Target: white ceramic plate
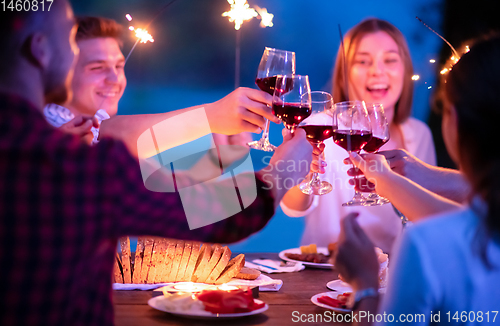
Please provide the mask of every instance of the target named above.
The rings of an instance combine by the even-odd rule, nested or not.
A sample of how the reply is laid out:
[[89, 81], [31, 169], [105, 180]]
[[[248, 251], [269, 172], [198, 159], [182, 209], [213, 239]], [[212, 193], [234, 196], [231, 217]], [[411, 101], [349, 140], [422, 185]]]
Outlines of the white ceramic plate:
[[[221, 319], [238, 318], [253, 315], [259, 314], [267, 310], [269, 307], [267, 304], [262, 308], [249, 312], [238, 313], [222, 314], [215, 314], [202, 309], [193, 311], [177, 311], [168, 309], [165, 304], [162, 304], [162, 301], [167, 299], [163, 296], [158, 296], [148, 300], [148, 305], [155, 309], [169, 313], [175, 315], [187, 318], [196, 319]], [[254, 299], [256, 303], [262, 303], [262, 300]]]
[[[340, 280], [335, 280], [327, 283], [327, 288], [331, 290], [336, 291], [337, 294], [341, 294], [345, 292], [351, 292], [353, 291], [349, 284], [344, 282]], [[387, 288], [380, 288], [379, 291], [380, 294], [384, 294], [386, 289]]]
[[[294, 248], [290, 249], [284, 250], [279, 253], [279, 256], [282, 260], [294, 262], [299, 262], [303, 264], [304, 266], [309, 267], [327, 269], [331, 269], [333, 266], [333, 264], [327, 263], [314, 263], [296, 260], [291, 259], [285, 256], [286, 253], [300, 254], [301, 252], [300, 248]], [[325, 255], [329, 255], [328, 249], [325, 247], [317, 247], [317, 252]]]
[[324, 304], [318, 301], [318, 298], [324, 296], [328, 296], [335, 299], [337, 298], [337, 296], [341, 293], [337, 292], [325, 292], [314, 295], [311, 299], [311, 302], [320, 307], [332, 310], [336, 312], [343, 313], [348, 313], [352, 311], [350, 309], [346, 309], [334, 307], [326, 304]]
[[353, 291], [349, 284], [342, 281], [338, 279], [338, 280], [331, 281], [326, 284], [328, 285], [326, 285], [328, 289], [335, 291], [339, 294], [346, 292], [351, 292]]

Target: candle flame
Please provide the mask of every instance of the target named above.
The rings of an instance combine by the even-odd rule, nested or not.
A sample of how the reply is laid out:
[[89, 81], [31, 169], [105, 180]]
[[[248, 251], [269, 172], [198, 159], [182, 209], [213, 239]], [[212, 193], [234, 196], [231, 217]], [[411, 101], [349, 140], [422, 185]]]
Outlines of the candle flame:
[[260, 26], [263, 28], [267, 27], [271, 27], [273, 26], [273, 22], [272, 21], [274, 17], [274, 15], [270, 13], [268, 13], [266, 8], [261, 8], [257, 6], [255, 6], [255, 9], [258, 13], [261, 18], [261, 21]]
[[230, 11], [225, 12], [221, 15], [224, 17], [229, 17], [229, 22], [235, 22], [235, 30], [239, 30], [244, 21], [250, 20], [258, 15], [255, 9], [249, 7], [247, 0], [227, 0], [231, 7]]
[[217, 289], [225, 291], [237, 290], [239, 288], [236, 286], [231, 285], [223, 284], [217, 287], [219, 288]]

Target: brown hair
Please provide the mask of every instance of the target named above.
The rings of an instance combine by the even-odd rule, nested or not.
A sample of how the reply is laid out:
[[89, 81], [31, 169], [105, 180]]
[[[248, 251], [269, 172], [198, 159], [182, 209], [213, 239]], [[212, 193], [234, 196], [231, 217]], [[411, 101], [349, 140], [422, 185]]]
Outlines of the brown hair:
[[[350, 70], [355, 53], [360, 41], [365, 35], [376, 32], [381, 31], [386, 33], [395, 41], [398, 46], [404, 66], [404, 81], [401, 95], [395, 106], [394, 123], [399, 124], [405, 121], [411, 115], [411, 111], [413, 98], [413, 84], [411, 80], [413, 73], [413, 67], [407, 43], [402, 33], [393, 25], [386, 21], [375, 18], [370, 18], [361, 22], [349, 30], [344, 37], [344, 45], [346, 53], [346, 61], [347, 69]], [[344, 66], [343, 61], [342, 46], [340, 46], [336, 58], [333, 77], [333, 87], [332, 91], [333, 97], [336, 102], [346, 101], [348, 97], [346, 93], [344, 82]]]
[[77, 17], [78, 30], [76, 36], [76, 41], [102, 37], [108, 37], [116, 39], [121, 47], [122, 41], [121, 39], [123, 31], [123, 26], [119, 24], [114, 20], [109, 18], [84, 16], [85, 17]]
[[484, 223], [487, 228], [488, 233], [500, 232], [500, 152], [490, 145], [498, 138], [498, 125], [500, 121], [500, 60], [500, 34], [495, 34], [478, 39], [473, 45], [469, 44], [470, 52], [464, 54], [461, 58], [444, 77], [444, 110], [448, 115], [453, 106], [457, 115], [458, 155], [461, 168], [472, 186], [474, 193], [479, 195], [486, 201], [488, 208]]

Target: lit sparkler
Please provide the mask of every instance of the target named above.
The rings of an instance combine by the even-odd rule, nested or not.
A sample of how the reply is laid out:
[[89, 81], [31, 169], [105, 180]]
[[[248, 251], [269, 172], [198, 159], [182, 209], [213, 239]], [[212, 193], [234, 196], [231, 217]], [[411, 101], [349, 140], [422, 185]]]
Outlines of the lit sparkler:
[[253, 18], [259, 16], [255, 9], [249, 7], [247, 0], [227, 0], [231, 7], [230, 11], [225, 12], [221, 15], [224, 17], [229, 17], [229, 22], [235, 22], [235, 30], [239, 30], [244, 21], [250, 20]]
[[[137, 45], [139, 43], [155, 42], [154, 41], [154, 39], [150, 33], [145, 29], [140, 28], [136, 28], [133, 26], [129, 26], [129, 30], [135, 32], [135, 37], [136, 35], [137, 39], [127, 56], [125, 60], [125, 64], [127, 62], [130, 56]], [[126, 19], [131, 22], [133, 18], [130, 14], [126, 14]]]
[[[416, 19], [418, 20], [426, 27], [432, 32], [439, 37], [450, 47], [452, 51], [452, 55], [450, 58], [450, 66], [448, 67], [443, 68], [440, 72], [441, 76], [447, 73], [452, 69], [453, 65], [457, 63], [461, 57], [456, 50], [451, 44], [451, 43], [424, 22], [417, 16]], [[470, 49], [468, 45], [466, 45], [463, 53], [466, 53], [470, 51]], [[431, 63], [435, 63], [435, 59], [431, 59], [430, 61]], [[429, 89], [431, 88], [430, 86]]]
[[240, 29], [244, 21], [250, 20], [256, 17], [260, 17], [261, 21], [260, 26], [264, 28], [273, 26], [272, 20], [274, 16], [273, 14], [267, 12], [267, 9], [256, 6], [256, 9], [250, 7], [247, 0], [227, 0], [230, 5], [230, 10], [222, 13], [222, 17], [228, 17], [230, 23], [234, 21], [236, 33], [236, 39], [235, 54], [236, 58], [235, 63], [235, 88], [239, 87], [240, 71], [240, 52], [241, 34]]
[[416, 19], [418, 20], [432, 32], [443, 40], [451, 49], [455, 57], [456, 56], [458, 58], [460, 57], [455, 49], [451, 44], [449, 41], [448, 41], [442, 36], [433, 29], [423, 21], [417, 16]]
[[[135, 31], [135, 35], [140, 43], [154, 42], [154, 40], [152, 36], [146, 29], [138, 28], [137, 29], [133, 26], [129, 26], [129, 30], [131, 31]], [[132, 16], [129, 14], [127, 14], [126, 17], [128, 21], [132, 21]]]

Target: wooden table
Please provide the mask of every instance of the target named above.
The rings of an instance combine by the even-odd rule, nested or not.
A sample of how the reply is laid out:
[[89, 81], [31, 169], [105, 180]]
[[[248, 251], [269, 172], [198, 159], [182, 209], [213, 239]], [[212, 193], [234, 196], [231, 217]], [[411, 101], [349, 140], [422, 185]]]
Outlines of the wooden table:
[[[276, 326], [297, 324], [301, 317], [303, 322], [311, 321], [313, 317], [316, 321], [307, 324], [336, 324], [331, 321], [327, 323], [328, 317], [332, 317], [332, 311], [314, 305], [310, 300], [312, 296], [318, 293], [329, 291], [326, 286], [328, 282], [337, 278], [337, 271], [307, 268], [303, 271], [291, 273], [267, 274], [272, 278], [283, 280], [283, 287], [277, 292], [260, 292], [259, 298], [269, 305], [269, 309], [264, 313], [237, 319], [221, 320], [196, 320], [179, 317], [153, 309], [146, 303], [152, 296], [152, 291], [114, 291], [115, 324], [119, 326], [126, 325], [256, 325], [271, 325]], [[247, 260], [263, 258], [279, 259], [277, 254], [263, 253], [264, 254], [252, 253], [245, 255]], [[325, 318], [322, 323], [318, 316]]]

